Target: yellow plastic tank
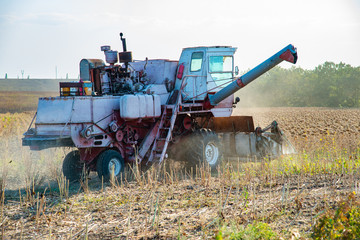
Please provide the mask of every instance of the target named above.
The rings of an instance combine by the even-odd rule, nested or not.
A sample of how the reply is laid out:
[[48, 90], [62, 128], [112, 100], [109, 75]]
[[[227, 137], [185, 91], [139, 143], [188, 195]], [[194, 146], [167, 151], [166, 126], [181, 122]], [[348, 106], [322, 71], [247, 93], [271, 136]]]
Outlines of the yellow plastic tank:
[[70, 92], [70, 88], [69, 87], [66, 87], [62, 88], [63, 92], [63, 96], [69, 96]]
[[85, 95], [90, 95], [91, 97], [92, 93], [92, 82], [88, 81], [84, 81], [83, 84], [84, 89], [85, 93]]

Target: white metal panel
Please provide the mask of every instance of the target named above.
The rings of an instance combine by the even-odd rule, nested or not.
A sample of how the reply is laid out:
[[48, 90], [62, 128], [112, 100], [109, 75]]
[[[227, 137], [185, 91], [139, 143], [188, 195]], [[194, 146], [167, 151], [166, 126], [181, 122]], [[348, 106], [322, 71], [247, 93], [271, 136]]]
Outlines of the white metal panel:
[[212, 108], [211, 111], [215, 118], [216, 117], [230, 117], [232, 113], [233, 108]]
[[72, 109], [73, 102], [73, 98], [71, 97], [64, 97], [63, 99], [57, 98], [40, 98], [38, 104], [37, 112], [36, 123], [44, 123], [48, 124], [61, 123], [65, 123], [69, 121], [70, 116]]
[[235, 143], [236, 149], [236, 153], [241, 157], [245, 157], [253, 155], [256, 153], [256, 137], [254, 133], [246, 133], [240, 132], [235, 135], [235, 139], [236, 145]]
[[55, 123], [60, 124], [73, 123], [96, 122], [113, 112], [113, 110], [119, 110], [119, 96], [111, 96], [97, 97], [85, 96], [83, 97], [65, 97], [47, 98], [43, 98], [39, 99], [36, 123], [54, 124]]
[[119, 102], [120, 96], [105, 96], [101, 97], [93, 97], [93, 122], [98, 124], [101, 128], [106, 128], [111, 121], [112, 120], [112, 116], [111, 116], [114, 110], [119, 110]]
[[48, 124], [44, 125], [40, 124], [36, 124], [36, 133], [37, 135], [50, 136], [70, 136], [70, 125], [59, 124], [51, 125]]
[[91, 120], [91, 97], [76, 97], [74, 101], [73, 109], [74, 109], [69, 117], [69, 119], [71, 123], [75, 123], [90, 122]]
[[170, 81], [174, 81], [178, 62], [164, 59], [154, 59], [156, 60], [152, 60], [135, 62], [130, 63], [130, 66], [134, 68], [134, 70], [139, 71], [143, 71], [145, 66], [145, 72], [150, 81], [148, 82], [151, 84], [164, 84], [165, 79], [169, 79]]
[[144, 95], [145, 101], [145, 113], [146, 111], [145, 115], [146, 117], [150, 116], [154, 116], [154, 106], [155, 108], [153, 97], [152, 95]]
[[161, 100], [161, 104], [164, 105], [166, 104], [169, 97], [169, 93], [166, 88], [165, 84], [150, 84], [145, 87], [144, 92], [148, 92], [154, 95], [159, 95], [159, 96]]
[[43, 124], [41, 123], [52, 124], [60, 124], [85, 122], [91, 120], [90, 115], [90, 97], [81, 97], [77, 98], [73, 97], [58, 97], [54, 98], [40, 98], [37, 111], [37, 116], [36, 123]]
[[[147, 108], [146, 104], [145, 95], [136, 95], [137, 99], [138, 98], [139, 105], [138, 109], [139, 107], [139, 117], [142, 118], [146, 117], [147, 113], [146, 112], [146, 106]], [[153, 103], [149, 103], [152, 105], [153, 105]], [[153, 114], [149, 115], [152, 116], [152, 115]]]
[[161, 99], [159, 95], [152, 95], [154, 103], [154, 117], [159, 117], [161, 114]]

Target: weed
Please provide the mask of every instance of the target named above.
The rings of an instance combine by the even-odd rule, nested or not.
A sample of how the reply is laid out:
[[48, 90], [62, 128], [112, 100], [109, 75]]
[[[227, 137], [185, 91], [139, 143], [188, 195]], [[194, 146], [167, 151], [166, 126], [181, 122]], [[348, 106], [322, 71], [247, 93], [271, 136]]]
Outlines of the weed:
[[268, 226], [268, 224], [261, 222], [255, 222], [255, 223], [247, 225], [246, 227], [242, 226], [238, 226], [233, 225], [229, 228], [225, 226], [220, 229], [220, 231], [216, 234], [215, 239], [219, 240], [226, 239], [233, 240], [231, 239], [242, 240], [265, 240], [278, 239], [278, 235]]
[[321, 215], [313, 229], [313, 234], [310, 236], [314, 239], [357, 239], [360, 235], [360, 202], [355, 201], [355, 193], [351, 192], [347, 198], [339, 203], [336, 209], [328, 209], [325, 213]]

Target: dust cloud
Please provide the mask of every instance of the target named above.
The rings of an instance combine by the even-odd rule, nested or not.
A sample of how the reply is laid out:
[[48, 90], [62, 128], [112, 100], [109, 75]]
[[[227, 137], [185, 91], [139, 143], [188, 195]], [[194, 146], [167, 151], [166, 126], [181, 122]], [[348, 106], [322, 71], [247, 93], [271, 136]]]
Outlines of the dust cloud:
[[10, 191], [18, 191], [25, 188], [41, 186], [51, 186], [61, 174], [62, 159], [71, 149], [60, 148], [56, 149], [48, 149], [40, 151], [31, 151], [29, 147], [22, 147], [22, 141], [23, 133], [26, 131], [32, 119], [34, 113], [19, 113], [13, 114], [8, 113], [4, 114], [0, 114], [0, 184], [2, 188], [5, 188]]

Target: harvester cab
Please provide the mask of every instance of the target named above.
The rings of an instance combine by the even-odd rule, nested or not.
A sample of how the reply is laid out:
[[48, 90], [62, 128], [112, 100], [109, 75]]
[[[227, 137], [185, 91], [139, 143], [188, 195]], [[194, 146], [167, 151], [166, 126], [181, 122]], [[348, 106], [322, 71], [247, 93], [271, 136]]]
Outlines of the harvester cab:
[[[213, 47], [201, 47], [187, 48], [183, 49], [182, 53], [179, 60], [178, 70], [176, 78], [174, 91], [182, 90], [182, 101], [185, 103], [194, 103], [205, 102], [205, 100], [208, 96], [210, 94], [216, 93], [228, 84], [232, 82], [234, 77], [234, 61], [233, 56], [237, 48], [226, 46], [215, 46]], [[233, 95], [229, 95], [226, 101], [223, 101], [221, 106], [212, 110], [213, 115], [217, 117], [221, 116], [226, 117], [230, 116], [232, 112], [233, 99]]]
[[194, 48], [187, 48], [183, 49], [179, 62], [179, 71], [176, 80], [175, 87], [176, 91], [180, 89], [181, 81], [184, 76], [187, 76], [184, 84], [183, 95], [183, 101], [186, 102], [194, 100], [197, 101], [202, 101], [205, 99], [208, 92], [216, 92], [223, 87], [226, 83], [230, 83], [233, 79], [233, 62], [233, 56], [237, 48], [227, 47], [196, 47]]
[[284, 60], [296, 64], [297, 52], [293, 46], [289, 45], [241, 77], [234, 77], [234, 55], [236, 48], [225, 46], [184, 48], [178, 61], [162, 59], [146, 59], [142, 61], [133, 60], [131, 52], [127, 50], [125, 38], [120, 34], [123, 52], [112, 51], [110, 46], [102, 46], [101, 50], [105, 55], [105, 62], [100, 59], [81, 59], [80, 64], [80, 81], [60, 83], [59, 97], [40, 98], [38, 106], [34, 128], [30, 128], [24, 135], [23, 146], [29, 146], [33, 150], [40, 150], [53, 147], [74, 147], [73, 151], [66, 156], [63, 163], [63, 175], [71, 181], [80, 179], [84, 167], [90, 171], [97, 171], [99, 178], [110, 179], [112, 174], [119, 176], [126, 163], [138, 163], [148, 165], [155, 163], [161, 164], [167, 156], [176, 160], [185, 161], [189, 166], [203, 162], [207, 164], [213, 169], [217, 167], [223, 157], [251, 158], [276, 157], [288, 152], [291, 145], [286, 139], [275, 121], [264, 129], [254, 127], [252, 116], [231, 116], [234, 103], [234, 93], [270, 69]]

